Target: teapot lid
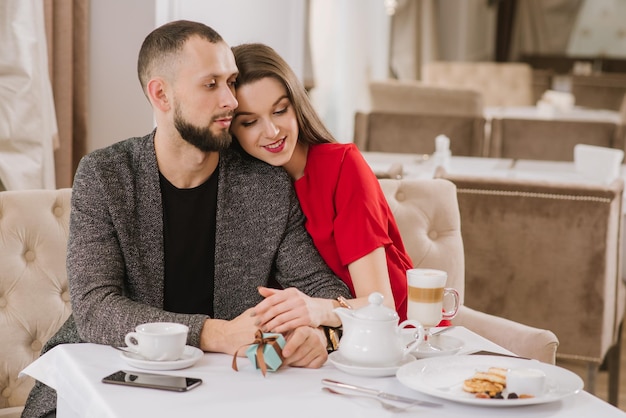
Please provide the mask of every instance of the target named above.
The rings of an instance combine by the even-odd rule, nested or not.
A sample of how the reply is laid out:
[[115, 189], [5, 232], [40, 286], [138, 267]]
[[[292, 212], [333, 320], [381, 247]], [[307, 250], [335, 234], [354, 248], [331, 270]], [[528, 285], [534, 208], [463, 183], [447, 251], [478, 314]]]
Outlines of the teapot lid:
[[380, 292], [373, 292], [368, 296], [369, 305], [354, 311], [354, 317], [367, 320], [384, 321], [392, 320], [397, 321], [399, 317], [397, 313], [394, 310], [382, 305], [384, 297]]

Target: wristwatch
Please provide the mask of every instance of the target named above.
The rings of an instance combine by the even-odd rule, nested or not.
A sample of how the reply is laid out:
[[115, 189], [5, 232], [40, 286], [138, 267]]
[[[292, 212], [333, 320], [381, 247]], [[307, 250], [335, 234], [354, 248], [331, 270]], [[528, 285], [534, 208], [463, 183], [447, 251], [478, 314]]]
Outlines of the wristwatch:
[[339, 344], [342, 333], [342, 327], [336, 327], [322, 326], [327, 340], [327, 352], [330, 353], [335, 351], [339, 348]]

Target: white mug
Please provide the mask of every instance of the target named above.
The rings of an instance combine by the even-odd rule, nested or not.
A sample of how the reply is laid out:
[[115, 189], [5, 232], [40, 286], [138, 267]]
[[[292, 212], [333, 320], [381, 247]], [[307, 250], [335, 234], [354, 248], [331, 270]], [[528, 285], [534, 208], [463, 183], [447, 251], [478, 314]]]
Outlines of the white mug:
[[[451, 319], [456, 315], [460, 302], [460, 297], [457, 291], [451, 288], [444, 288], [448, 277], [445, 271], [430, 269], [409, 269], [407, 272], [408, 296], [407, 317], [419, 321], [426, 328], [437, 326], [441, 319]], [[443, 310], [444, 304], [444, 298], [449, 295], [455, 300], [450, 310]]]
[[157, 361], [171, 361], [181, 359], [186, 345], [188, 331], [188, 327], [182, 324], [162, 322], [140, 324], [135, 328], [135, 332], [129, 332], [125, 337], [125, 342], [129, 350], [138, 354], [148, 360]]

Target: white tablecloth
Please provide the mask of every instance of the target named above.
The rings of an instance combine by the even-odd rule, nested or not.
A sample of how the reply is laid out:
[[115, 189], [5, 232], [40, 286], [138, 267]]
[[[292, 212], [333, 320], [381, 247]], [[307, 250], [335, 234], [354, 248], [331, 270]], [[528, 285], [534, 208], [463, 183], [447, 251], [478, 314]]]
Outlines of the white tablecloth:
[[[388, 172], [394, 164], [402, 164], [402, 177], [410, 179], [424, 179], [433, 178], [437, 165], [432, 156], [426, 155], [396, 153], [374, 152], [363, 152], [362, 154], [368, 164], [374, 172]], [[447, 171], [453, 173], [504, 177], [508, 176], [514, 163], [514, 159], [452, 156]]]
[[[180, 393], [102, 384], [101, 378], [120, 369], [136, 370], [125, 362], [117, 351], [107, 346], [91, 344], [59, 345], [24, 369], [23, 373], [30, 375], [56, 389], [59, 397], [58, 418], [79, 417], [84, 418], [99, 417], [149, 417], [154, 418], [223, 416], [228, 417], [382, 417], [395, 415], [370, 399], [342, 397], [322, 392], [321, 379], [328, 378], [379, 389], [401, 395], [443, 403], [442, 408], [411, 407], [410, 413], [426, 417], [538, 417], [625, 417], [626, 413], [583, 391], [562, 400], [546, 404], [507, 408], [471, 406], [430, 397], [405, 387], [394, 377], [363, 377], [346, 374], [338, 370], [329, 362], [320, 369], [284, 368], [264, 378], [259, 371], [254, 369], [246, 358], [239, 358], [239, 373], [231, 369], [231, 357], [223, 354], [206, 354], [194, 367], [164, 373], [203, 378], [203, 384], [189, 392]], [[462, 327], [457, 327], [446, 334], [462, 339], [465, 345], [460, 354], [472, 352], [482, 349], [506, 353], [504, 349]]]
[[503, 118], [549, 120], [579, 121], [594, 122], [606, 122], [620, 124], [622, 120], [620, 113], [612, 110], [598, 109], [591, 109], [579, 107], [574, 107], [568, 110], [563, 110], [542, 108], [535, 106], [524, 106], [522, 107], [486, 107], [484, 111], [485, 117], [488, 121], [494, 119]]

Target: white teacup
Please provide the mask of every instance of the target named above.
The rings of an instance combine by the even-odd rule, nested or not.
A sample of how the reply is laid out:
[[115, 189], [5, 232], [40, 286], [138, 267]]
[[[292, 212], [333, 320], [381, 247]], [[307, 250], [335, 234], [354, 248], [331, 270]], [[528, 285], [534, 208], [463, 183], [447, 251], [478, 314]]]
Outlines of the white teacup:
[[154, 323], [147, 323], [139, 325], [135, 328], [135, 332], [128, 333], [125, 337], [125, 342], [129, 350], [138, 354], [148, 360], [157, 361], [171, 361], [181, 359], [186, 345], [188, 331], [188, 327], [182, 324], [163, 322], [156, 322]]

